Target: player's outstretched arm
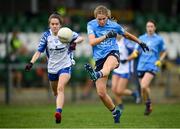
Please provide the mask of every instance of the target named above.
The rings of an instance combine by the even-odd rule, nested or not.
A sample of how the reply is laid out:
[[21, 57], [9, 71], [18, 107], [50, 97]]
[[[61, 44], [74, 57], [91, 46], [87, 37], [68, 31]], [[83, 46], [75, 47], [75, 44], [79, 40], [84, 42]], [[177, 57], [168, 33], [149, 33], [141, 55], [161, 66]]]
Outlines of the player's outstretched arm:
[[75, 40], [71, 41], [70, 44], [69, 50], [71, 51], [76, 50], [76, 44], [82, 43], [84, 40], [85, 39], [81, 36], [78, 36]]
[[31, 70], [33, 65], [40, 56], [42, 54], [38, 51], [36, 52], [35, 53], [32, 58], [30, 62], [27, 64], [26, 63], [25, 70], [26, 71], [30, 71]]
[[79, 37], [73, 42], [77, 44], [78, 44], [83, 42], [84, 40], [85, 39], [81, 36], [77, 36]]
[[149, 49], [147, 45], [143, 42], [137, 38], [137, 37], [126, 31], [125, 31], [124, 35], [122, 35], [129, 39], [139, 44], [143, 50], [144, 52], [149, 51]]

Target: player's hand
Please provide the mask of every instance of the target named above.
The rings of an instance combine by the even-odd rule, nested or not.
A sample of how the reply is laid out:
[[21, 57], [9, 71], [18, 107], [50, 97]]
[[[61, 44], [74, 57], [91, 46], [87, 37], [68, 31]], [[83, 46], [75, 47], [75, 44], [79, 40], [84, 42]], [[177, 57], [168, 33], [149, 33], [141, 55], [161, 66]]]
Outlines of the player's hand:
[[142, 42], [138, 45], [140, 45], [144, 52], [149, 51], [149, 49], [147, 45], [143, 42]]
[[74, 51], [72, 50], [76, 50], [76, 44], [77, 43], [74, 42], [70, 43], [69, 50]]
[[124, 64], [129, 60], [123, 59], [125, 60], [120, 60], [121, 63]]
[[25, 71], [30, 71], [32, 69], [33, 63], [29, 62], [31, 63], [28, 63], [25, 67]]
[[113, 30], [109, 31], [106, 35], [105, 34], [106, 38], [112, 38], [117, 36], [117, 33], [114, 31]]
[[159, 60], [158, 59], [155, 63], [156, 66], [161, 67], [162, 66], [162, 62]]

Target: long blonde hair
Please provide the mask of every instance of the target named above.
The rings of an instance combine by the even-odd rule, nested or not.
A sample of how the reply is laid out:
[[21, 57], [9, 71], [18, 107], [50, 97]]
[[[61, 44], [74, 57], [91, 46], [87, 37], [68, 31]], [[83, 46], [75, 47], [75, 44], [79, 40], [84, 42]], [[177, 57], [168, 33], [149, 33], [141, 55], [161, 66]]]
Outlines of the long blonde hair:
[[106, 7], [102, 5], [98, 6], [97, 6], [94, 11], [94, 16], [96, 19], [97, 15], [98, 14], [102, 14], [107, 16], [108, 18], [109, 19], [115, 22], [117, 22], [117, 21], [113, 16], [112, 18], [111, 11], [111, 10]]
[[94, 11], [94, 17], [96, 18], [98, 14], [102, 14], [105, 15], [109, 18], [109, 13], [111, 16], [111, 12], [109, 12], [110, 10], [106, 7], [102, 5], [100, 5], [96, 7]]

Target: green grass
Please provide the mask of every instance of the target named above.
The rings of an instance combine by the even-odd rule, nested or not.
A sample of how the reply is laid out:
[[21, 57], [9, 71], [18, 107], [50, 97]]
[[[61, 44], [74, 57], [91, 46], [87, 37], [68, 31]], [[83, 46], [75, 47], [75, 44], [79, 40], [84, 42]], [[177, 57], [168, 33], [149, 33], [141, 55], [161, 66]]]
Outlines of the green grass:
[[121, 118], [121, 124], [114, 124], [111, 113], [100, 103], [94, 104], [66, 104], [63, 110], [63, 119], [61, 124], [55, 124], [54, 117], [55, 105], [46, 105], [18, 106], [12, 105], [8, 106], [2, 105], [0, 107], [0, 128], [10, 128], [14, 127], [19, 128], [58, 128], [62, 127], [67, 128], [116, 128], [120, 127], [127, 128], [131, 127], [132, 128], [180, 128], [180, 104], [175, 104], [167, 105], [169, 104], [157, 105], [155, 104], [153, 107], [153, 113], [149, 116], [143, 116], [144, 106], [142, 105], [126, 104], [125, 109]]

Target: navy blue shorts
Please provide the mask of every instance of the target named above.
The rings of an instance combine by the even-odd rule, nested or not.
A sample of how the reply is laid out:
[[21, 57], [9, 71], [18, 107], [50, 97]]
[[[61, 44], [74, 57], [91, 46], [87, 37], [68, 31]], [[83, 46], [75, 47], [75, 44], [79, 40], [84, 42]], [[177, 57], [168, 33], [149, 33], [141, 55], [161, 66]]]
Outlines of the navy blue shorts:
[[145, 73], [149, 73], [153, 75], [154, 77], [156, 75], [156, 71], [150, 70], [148, 71], [137, 71], [137, 74], [138, 78], [143, 78]]
[[[101, 59], [97, 60], [95, 64], [96, 64], [95, 72], [96, 71], [100, 71], [102, 69], [104, 64], [106, 60], [109, 56], [113, 56], [116, 57], [116, 58], [119, 64], [120, 62], [120, 55], [118, 50], [112, 50], [106, 57]], [[119, 66], [118, 64], [117, 68]]]
[[54, 74], [48, 73], [48, 77], [50, 81], [56, 81], [60, 78], [59, 77], [62, 73], [66, 73], [71, 74], [71, 67], [65, 67], [67, 68], [60, 69], [57, 74]]

